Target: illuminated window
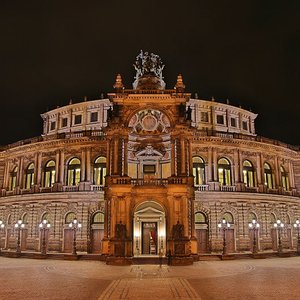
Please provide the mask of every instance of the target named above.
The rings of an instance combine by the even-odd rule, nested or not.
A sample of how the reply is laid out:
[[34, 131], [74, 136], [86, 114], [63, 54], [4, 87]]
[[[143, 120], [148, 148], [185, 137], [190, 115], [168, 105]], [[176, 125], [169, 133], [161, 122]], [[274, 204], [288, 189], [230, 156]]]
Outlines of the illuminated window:
[[67, 180], [67, 184], [70, 186], [78, 185], [80, 181], [81, 164], [79, 159], [78, 158], [75, 158], [71, 159], [68, 165], [68, 169], [67, 176], [68, 174]]
[[284, 168], [283, 167], [282, 165], [280, 168], [281, 176], [281, 178], [282, 186], [285, 191], [288, 191], [289, 189], [289, 182], [288, 175]]
[[194, 184], [197, 185], [201, 185], [205, 184], [205, 165], [204, 160], [200, 157], [193, 157], [193, 168]]
[[196, 212], [195, 215], [195, 223], [198, 224], [205, 224], [207, 223], [207, 219], [205, 215], [201, 212]]
[[27, 168], [25, 172], [25, 187], [26, 189], [30, 189], [34, 184], [34, 165], [32, 162]]
[[65, 224], [68, 224], [72, 222], [76, 217], [75, 213], [74, 212], [70, 212], [66, 215], [65, 220]]
[[254, 169], [252, 164], [249, 160], [245, 160], [243, 164], [243, 181], [246, 187], [254, 187], [255, 185], [254, 173]]
[[104, 214], [102, 212], [99, 212], [95, 213], [92, 219], [92, 224], [103, 224], [104, 222]]
[[273, 175], [271, 167], [268, 163], [265, 163], [264, 166], [264, 183], [266, 187], [272, 189], [274, 187], [273, 182], [274, 182], [273, 177]]
[[228, 223], [233, 224], [234, 222], [233, 215], [229, 212], [225, 212], [223, 216], [223, 220], [224, 218]]
[[105, 185], [106, 167], [106, 158], [104, 157], [99, 157], [95, 160], [94, 165], [94, 178], [93, 178], [95, 186], [96, 185]]
[[47, 163], [44, 170], [44, 187], [52, 187], [55, 181], [55, 162], [52, 160], [48, 162]]
[[9, 190], [14, 190], [16, 187], [17, 177], [18, 167], [16, 166], [10, 174], [9, 181]]
[[225, 185], [226, 186], [231, 185], [231, 166], [229, 161], [225, 158], [221, 158], [218, 162], [218, 179], [221, 185]]
[[252, 212], [250, 212], [248, 216], [248, 222], [250, 223], [254, 220], [258, 221], [257, 220], [257, 216]]

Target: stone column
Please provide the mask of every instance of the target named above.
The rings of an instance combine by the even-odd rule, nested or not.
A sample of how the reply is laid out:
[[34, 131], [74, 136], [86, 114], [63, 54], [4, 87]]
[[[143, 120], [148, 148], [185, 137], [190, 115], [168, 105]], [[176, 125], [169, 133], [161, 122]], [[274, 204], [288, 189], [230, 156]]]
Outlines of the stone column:
[[106, 159], [107, 171], [107, 175], [111, 175], [111, 161], [110, 156], [111, 158], [111, 153], [110, 153], [111, 151], [110, 146], [111, 140], [109, 139], [107, 139], [107, 148]]
[[38, 153], [37, 158], [37, 163], [36, 170], [37, 168], [36, 182], [37, 186], [40, 186], [41, 184], [42, 165], [41, 167], [42, 160], [42, 154], [40, 153]]
[[55, 168], [55, 182], [58, 183], [59, 181], [59, 151], [56, 152]]
[[189, 171], [188, 175], [191, 176], [193, 176], [193, 156], [192, 145], [191, 141], [188, 141], [189, 150], [189, 154], [188, 158], [189, 164], [188, 163], [189, 167]]
[[235, 183], [239, 183], [240, 182], [239, 169], [239, 153], [237, 149], [235, 149], [234, 152], [234, 180]]
[[218, 181], [218, 168], [217, 164], [218, 166], [217, 155], [217, 149], [213, 148], [212, 157], [213, 155], [213, 181]]
[[128, 176], [128, 139], [124, 139], [124, 158], [123, 165], [124, 163], [123, 168], [123, 174], [124, 176]]
[[64, 184], [64, 164], [65, 156], [63, 150], [60, 153], [60, 172], [59, 181], [63, 186]]
[[86, 151], [86, 181], [90, 182], [91, 180], [91, 157], [90, 148], [87, 148]]
[[81, 182], [84, 182], [85, 180], [86, 163], [86, 154], [85, 149], [82, 149], [81, 154]]
[[175, 155], [175, 142], [173, 139], [171, 142], [171, 176], [175, 176], [175, 158], [176, 160]]
[[277, 190], [280, 186], [279, 174], [280, 170], [279, 168], [278, 157], [276, 156], [274, 160], [274, 164], [275, 168], [274, 167], [275, 179], [275, 188], [277, 188]]
[[209, 182], [213, 181], [212, 174], [212, 150], [210, 146], [208, 149], [208, 154], [207, 169], [207, 182]]
[[186, 175], [186, 154], [185, 145], [185, 141], [182, 137], [180, 140], [181, 157], [181, 175]]
[[114, 151], [113, 158], [113, 175], [118, 175], [119, 167], [118, 169], [119, 155], [119, 140], [118, 138], [114, 138], [114, 149], [113, 153]]
[[17, 177], [17, 186], [20, 186], [18, 187], [23, 188], [24, 182], [24, 170], [23, 172], [24, 159], [22, 156], [19, 160], [19, 165]]
[[294, 175], [293, 165], [291, 161], [290, 160], [288, 164], [289, 170], [289, 180], [290, 186], [291, 188], [295, 188], [295, 184]]
[[3, 187], [4, 189], [8, 190], [9, 180], [9, 175], [10, 163], [11, 162], [7, 161], [5, 163], [5, 170], [4, 174]]

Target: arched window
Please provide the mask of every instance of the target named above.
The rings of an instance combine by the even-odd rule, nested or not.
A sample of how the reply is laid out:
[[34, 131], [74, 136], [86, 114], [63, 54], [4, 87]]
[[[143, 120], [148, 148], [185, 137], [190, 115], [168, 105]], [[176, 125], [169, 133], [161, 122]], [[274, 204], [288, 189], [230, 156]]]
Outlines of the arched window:
[[207, 224], [207, 219], [205, 215], [206, 214], [204, 214], [201, 212], [196, 212], [195, 215], [195, 223], [198, 224]]
[[289, 182], [288, 175], [283, 166], [280, 167], [281, 177], [282, 186], [284, 190], [284, 191], [288, 191], [289, 189]]
[[205, 184], [205, 165], [204, 160], [200, 157], [193, 157], [193, 168], [194, 184], [197, 185], [201, 185]]
[[72, 222], [76, 217], [75, 213], [74, 212], [70, 212], [66, 215], [65, 220], [65, 224], [68, 224]]
[[51, 160], [50, 162], [49, 160], [45, 166], [44, 173], [44, 187], [52, 187], [55, 181], [55, 161]]
[[9, 190], [14, 190], [16, 187], [17, 177], [18, 167], [16, 166], [10, 174], [9, 183]]
[[25, 225], [28, 224], [28, 214], [26, 213], [24, 213], [22, 217], [22, 221]]
[[251, 212], [250, 212], [248, 216], [248, 222], [250, 223], [254, 220], [258, 221], [257, 220], [257, 217], [255, 213]]
[[94, 173], [93, 180], [95, 185], [105, 185], [106, 167], [106, 158], [104, 157], [98, 157], [94, 162]]
[[234, 222], [233, 215], [229, 212], [225, 212], [223, 216], [223, 220], [224, 218], [228, 223], [233, 224]]
[[48, 212], [45, 212], [42, 216], [41, 221], [45, 220], [49, 221], [49, 216]]
[[92, 224], [104, 224], [104, 214], [101, 212], [96, 212], [93, 216], [92, 220]]
[[225, 158], [222, 158], [218, 160], [218, 179], [221, 185], [231, 185], [231, 166], [229, 161]]
[[265, 163], [264, 166], [264, 183], [266, 187], [272, 189], [274, 187], [273, 182], [273, 175], [271, 167], [268, 163]]
[[254, 187], [255, 185], [254, 172], [254, 168], [252, 164], [249, 160], [245, 160], [243, 163], [243, 181], [246, 187]]
[[25, 172], [25, 187], [26, 189], [30, 189], [34, 184], [34, 164], [32, 163], [30, 163]]
[[67, 176], [68, 174], [67, 181], [67, 185], [70, 186], [78, 185], [80, 181], [81, 163], [79, 159], [78, 158], [74, 158], [69, 161], [68, 165]]

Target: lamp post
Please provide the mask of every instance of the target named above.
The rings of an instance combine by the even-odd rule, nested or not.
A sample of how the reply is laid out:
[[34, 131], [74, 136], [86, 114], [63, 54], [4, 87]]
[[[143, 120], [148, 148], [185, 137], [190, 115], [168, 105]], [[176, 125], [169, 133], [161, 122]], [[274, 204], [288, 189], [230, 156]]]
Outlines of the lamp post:
[[281, 221], [281, 220], [278, 219], [274, 225], [273, 225], [276, 230], [277, 230], [278, 234], [278, 252], [281, 253], [283, 249], [282, 248], [281, 233], [282, 228], [283, 230], [284, 225]]
[[296, 230], [297, 228], [297, 254], [300, 255], [300, 220], [298, 219], [297, 219], [294, 224], [295, 225], [293, 225]]
[[2, 220], [0, 220], [0, 254], [1, 252], [1, 248], [2, 250], [1, 245], [1, 234], [3, 229], [4, 231], [5, 226]]
[[77, 230], [81, 228], [82, 226], [82, 224], [78, 222], [78, 221], [75, 217], [73, 221], [69, 223], [69, 228], [73, 230], [73, 249], [72, 253], [73, 255], [77, 255], [76, 242], [76, 234]]
[[227, 253], [227, 245], [226, 236], [226, 232], [230, 227], [231, 226], [229, 222], [228, 223], [224, 217], [219, 224], [218, 222], [218, 228], [223, 230], [223, 255], [226, 255]]
[[248, 224], [250, 230], [253, 230], [253, 251], [252, 249], [253, 254], [256, 254], [258, 252], [257, 241], [257, 233], [259, 229], [260, 225], [254, 218], [251, 223]]
[[49, 222], [45, 219], [39, 224], [40, 231], [41, 229], [42, 241], [41, 254], [46, 255], [47, 251], [46, 242], [46, 231], [50, 229], [51, 226]]
[[23, 223], [21, 219], [19, 219], [15, 225], [14, 225], [17, 231], [17, 244], [16, 251], [17, 253], [21, 253], [20, 240], [20, 236], [21, 230], [25, 228], [25, 224]]

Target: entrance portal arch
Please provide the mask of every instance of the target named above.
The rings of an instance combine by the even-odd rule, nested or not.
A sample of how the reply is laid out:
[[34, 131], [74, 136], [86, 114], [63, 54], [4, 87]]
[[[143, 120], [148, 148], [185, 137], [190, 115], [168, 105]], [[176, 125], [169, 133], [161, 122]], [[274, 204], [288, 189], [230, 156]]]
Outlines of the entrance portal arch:
[[133, 235], [134, 239], [133, 250], [134, 256], [147, 255], [157, 255], [160, 253], [165, 256], [166, 252], [166, 220], [165, 211], [163, 207], [158, 203], [154, 201], [145, 201], [137, 206], [134, 213], [133, 220]]

